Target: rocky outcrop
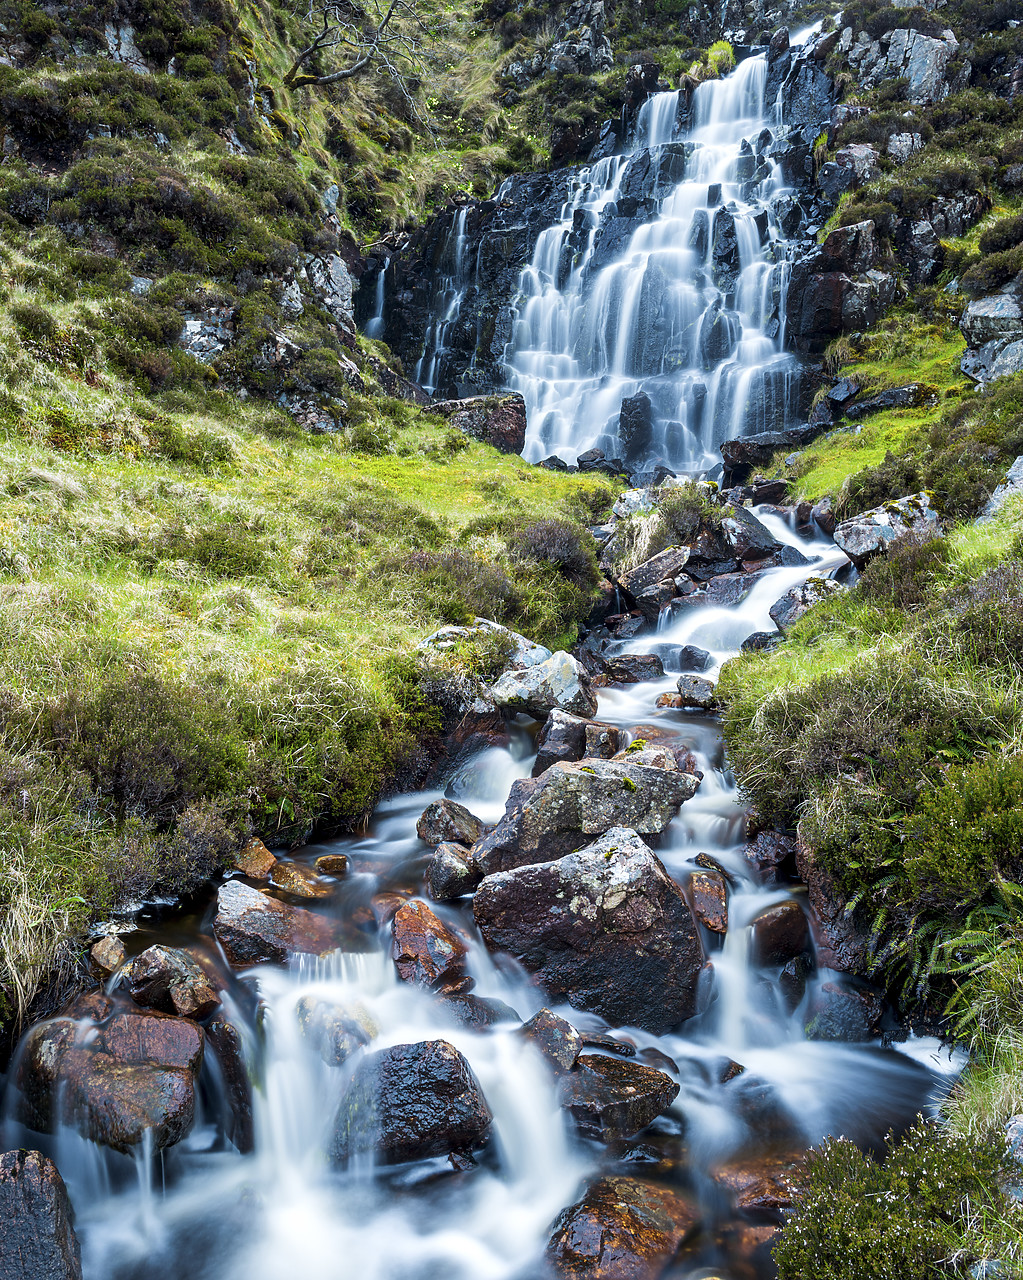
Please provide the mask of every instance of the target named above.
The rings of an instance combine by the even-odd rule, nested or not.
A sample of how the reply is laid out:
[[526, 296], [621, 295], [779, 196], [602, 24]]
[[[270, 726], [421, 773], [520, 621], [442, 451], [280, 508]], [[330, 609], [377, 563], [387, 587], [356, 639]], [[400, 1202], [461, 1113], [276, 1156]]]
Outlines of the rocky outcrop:
[[570, 1280], [655, 1280], [664, 1273], [681, 1246], [696, 1229], [700, 1219], [699, 1210], [680, 1193], [668, 1187], [631, 1178], [611, 1177], [595, 1182], [578, 1202], [563, 1210], [555, 1222], [545, 1256], [555, 1275]]
[[694, 1013], [703, 954], [696, 923], [680, 890], [636, 832], [618, 827], [587, 848], [558, 860], [487, 876], [474, 898], [475, 920], [489, 949], [513, 955], [553, 999], [566, 999], [576, 1007], [597, 1013], [615, 1025], [635, 1024], [659, 1034]]
[[932, 508], [929, 494], [922, 492], [875, 508], [844, 521], [835, 527], [834, 536], [836, 544], [858, 567], [862, 567], [872, 557], [885, 551], [891, 542], [910, 531], [937, 532], [937, 512]]
[[504, 453], [520, 454], [524, 446], [527, 422], [525, 401], [519, 393], [472, 397], [465, 399], [433, 402], [430, 409], [447, 417], [451, 425], [470, 438], [489, 445]]
[[915, 29], [896, 28], [874, 39], [865, 31], [858, 32], [854, 40], [852, 29], [847, 27], [841, 34], [838, 46], [857, 73], [860, 87], [870, 89], [889, 79], [904, 78], [908, 81], [907, 96], [909, 102], [919, 105], [934, 103], [966, 87], [969, 81], [968, 63], [949, 80], [949, 64], [959, 51], [959, 43], [951, 30], [947, 30], [938, 38], [926, 35]]
[[4, 1153], [0, 1158], [0, 1273], [4, 1280], [82, 1280], [80, 1248], [73, 1226], [73, 1213], [64, 1183], [54, 1162], [38, 1151], [18, 1150]]
[[453, 1153], [470, 1153], [487, 1141], [493, 1116], [476, 1076], [464, 1057], [445, 1040], [396, 1045], [372, 1054], [361, 1061], [339, 1107], [331, 1150], [334, 1161], [341, 1164], [362, 1153], [373, 1153], [381, 1164], [393, 1164]]
[[695, 774], [680, 770], [674, 759], [653, 764], [631, 756], [612, 760], [585, 759], [575, 763], [555, 763], [538, 778], [519, 780], [512, 786], [504, 817], [472, 850], [473, 861], [485, 875], [560, 857], [585, 843], [585, 837], [599, 835], [616, 827], [626, 827], [643, 835], [656, 836], [666, 828], [682, 804], [693, 796], [700, 783]]

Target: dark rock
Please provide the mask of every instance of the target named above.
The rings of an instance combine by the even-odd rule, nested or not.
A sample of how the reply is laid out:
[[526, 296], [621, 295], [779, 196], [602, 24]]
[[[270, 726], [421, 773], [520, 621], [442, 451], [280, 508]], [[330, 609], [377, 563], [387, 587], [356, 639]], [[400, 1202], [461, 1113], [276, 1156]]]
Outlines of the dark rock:
[[857, 420], [885, 410], [916, 407], [930, 397], [927, 390], [922, 384], [915, 383], [886, 390], [852, 405], [845, 411], [848, 419]]
[[529, 1039], [555, 1070], [561, 1072], [570, 1070], [576, 1063], [582, 1048], [582, 1041], [579, 1032], [569, 1023], [544, 1007], [520, 1028], [520, 1034]]
[[650, 448], [653, 418], [650, 398], [644, 392], [622, 400], [619, 421], [618, 436], [627, 462], [644, 456]]
[[779, 984], [788, 1012], [793, 1012], [801, 1002], [805, 994], [807, 979], [812, 969], [812, 963], [808, 955], [802, 954], [786, 962], [779, 976]]
[[825, 496], [812, 507], [811, 514], [814, 521], [826, 536], [832, 536], [836, 527], [836, 519], [832, 507], [832, 502], [830, 496]]
[[707, 711], [713, 708], [715, 704], [715, 687], [712, 682], [700, 676], [692, 674], [684, 674], [679, 677], [677, 686], [683, 707]]
[[392, 924], [392, 956], [401, 980], [417, 986], [440, 990], [459, 983], [464, 975], [464, 961], [468, 951], [465, 943], [449, 930], [422, 900], [404, 902], [396, 911]]
[[525, 401], [519, 392], [495, 396], [481, 396], [458, 400], [434, 402], [430, 407], [431, 412], [440, 413], [448, 417], [451, 425], [473, 439], [492, 446], [504, 453], [520, 454], [524, 446], [527, 422]]
[[222, 1016], [210, 1019], [205, 1028], [206, 1042], [219, 1068], [230, 1115], [227, 1127], [228, 1136], [240, 1153], [247, 1154], [253, 1150], [254, 1140], [252, 1086], [244, 1059], [241, 1037], [236, 1027]]
[[283, 963], [294, 953], [324, 954], [341, 946], [341, 931], [337, 922], [304, 909], [283, 903], [237, 880], [228, 880], [218, 891], [214, 933], [231, 964], [239, 968], [268, 962]]
[[632, 684], [660, 679], [665, 675], [660, 658], [650, 654], [637, 654], [623, 653], [607, 659], [607, 674], [612, 681], [619, 684]]
[[792, 1204], [794, 1176], [803, 1158], [801, 1153], [794, 1152], [741, 1158], [719, 1167], [712, 1174], [714, 1182], [729, 1194], [736, 1208], [743, 1210], [775, 1211], [787, 1208]]
[[776, 882], [780, 869], [786, 861], [795, 855], [796, 843], [794, 839], [774, 831], [763, 831], [746, 845], [744, 851], [745, 858], [764, 884], [772, 884]]
[[480, 1029], [501, 1023], [518, 1021], [518, 1016], [514, 1009], [501, 1000], [483, 997], [468, 993], [455, 993], [444, 996], [440, 1002], [442, 1007], [464, 1026]]
[[555, 1276], [570, 1280], [655, 1280], [660, 1277], [699, 1223], [700, 1212], [678, 1192], [667, 1187], [619, 1177], [610, 1177], [593, 1184], [579, 1202], [563, 1210], [554, 1224], [545, 1257]]
[[569, 1112], [583, 1133], [607, 1143], [630, 1137], [641, 1130], [669, 1107], [679, 1092], [679, 1085], [666, 1074], [641, 1064], [595, 1054], [584, 1054], [579, 1057], [574, 1069], [562, 1076], [559, 1085], [559, 1096], [562, 1107]]
[[393, 1164], [456, 1152], [470, 1152], [486, 1143], [493, 1117], [480, 1086], [466, 1059], [447, 1041], [435, 1040], [392, 1046], [369, 1055], [361, 1061], [339, 1107], [331, 1153], [335, 1162], [342, 1163], [359, 1154], [372, 1152], [381, 1164]]
[[552, 710], [537, 737], [537, 754], [532, 773], [537, 776], [559, 761], [579, 761], [585, 756], [609, 758], [618, 750], [619, 730], [614, 726], [592, 721], [557, 710]]
[[878, 1035], [884, 1010], [884, 1000], [877, 991], [826, 981], [812, 999], [806, 1034], [810, 1039], [855, 1042], [869, 1041]]
[[822, 869], [803, 840], [797, 838], [793, 843], [798, 873], [807, 887], [809, 904], [815, 924], [815, 937], [818, 965], [852, 974], [865, 972], [868, 964], [869, 952], [869, 938], [859, 927], [855, 919], [845, 909], [847, 895], [837, 888], [830, 876]]
[[689, 672], [700, 673], [706, 670], [712, 663], [712, 658], [709, 652], [693, 645], [685, 645], [679, 651], [675, 662], [680, 672], [685, 673]]
[[177, 949], [156, 945], [137, 955], [123, 971], [123, 981], [134, 1002], [143, 1007], [191, 1018], [204, 1018], [218, 1006], [219, 998], [202, 969], [190, 955]]
[[781, 545], [758, 519], [745, 507], [729, 504], [722, 510], [722, 528], [725, 538], [738, 560], [743, 561], [755, 561], [764, 559], [780, 550]]
[[704, 960], [697, 927], [678, 887], [635, 832], [619, 828], [610, 831], [588, 848], [551, 863], [527, 866], [485, 878], [474, 899], [474, 916], [489, 949], [512, 954], [553, 998], [596, 1013], [617, 1025], [634, 1024], [659, 1034], [690, 1016], [696, 1008], [696, 988]]
[[833, 387], [829, 389], [826, 395], [827, 400], [838, 410], [843, 411], [847, 405], [851, 403], [860, 390], [860, 383], [855, 377], [845, 377], [838, 380]]
[[123, 963], [126, 955], [124, 943], [117, 935], [107, 935], [96, 942], [90, 947], [89, 954], [90, 965], [94, 972], [102, 978], [110, 977]]
[[349, 868], [349, 861], [347, 855], [338, 854], [320, 856], [315, 861], [316, 872], [321, 875], [339, 878], [347, 875]]
[[777, 646], [779, 638], [777, 633], [756, 632], [745, 638], [740, 647], [742, 652], [754, 652], [767, 651]]
[[766, 966], [782, 965], [807, 949], [810, 942], [809, 928], [804, 914], [796, 902], [788, 901], [768, 909], [755, 920], [752, 927], [753, 953], [756, 963]]
[[449, 842], [470, 847], [484, 832], [484, 824], [464, 806], [454, 801], [444, 798], [429, 805], [419, 818], [416, 829], [418, 837], [429, 845], [435, 846]]
[[73, 1213], [64, 1183], [55, 1164], [38, 1151], [18, 1150], [4, 1153], [0, 1158], [0, 1275], [5, 1280], [82, 1280], [80, 1248], [73, 1226]]
[[696, 917], [705, 927], [713, 932], [722, 934], [726, 933], [728, 928], [727, 887], [723, 876], [713, 870], [693, 874], [690, 881], [690, 888], [693, 904], [693, 912]]
[[598, 1049], [605, 1053], [609, 1053], [622, 1058], [634, 1058], [636, 1054], [635, 1046], [629, 1041], [617, 1038], [611, 1035], [600, 1032], [584, 1030], [580, 1032], [581, 1041], [584, 1046]]
[[856, 275], [865, 273], [877, 264], [878, 250], [875, 234], [875, 224], [869, 220], [837, 228], [828, 234], [820, 248], [819, 256], [822, 260], [822, 269]]
[[426, 884], [430, 897], [436, 901], [452, 901], [470, 894], [475, 891], [481, 877], [471, 862], [469, 850], [462, 845], [451, 842], [444, 842], [437, 846], [426, 870]]
[[[777, 504], [783, 502], [788, 495], [789, 482], [785, 479], [753, 481], [753, 501], [755, 505], [768, 504]], [[762, 559], [762, 556], [744, 556], [743, 559]]]
[[317, 1050], [323, 1061], [329, 1066], [341, 1066], [358, 1051], [372, 1041], [379, 1030], [369, 1013], [360, 1003], [342, 1003], [306, 995], [299, 1000], [296, 1012], [301, 1033]]

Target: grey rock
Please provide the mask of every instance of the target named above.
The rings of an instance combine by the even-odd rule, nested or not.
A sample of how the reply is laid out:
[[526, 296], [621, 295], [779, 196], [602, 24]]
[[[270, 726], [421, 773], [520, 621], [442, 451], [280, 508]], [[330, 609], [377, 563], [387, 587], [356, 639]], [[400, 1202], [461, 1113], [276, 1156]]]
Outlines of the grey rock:
[[459, 643], [485, 641], [497, 636], [506, 643], [509, 649], [508, 666], [517, 670], [535, 666], [550, 659], [552, 654], [549, 649], [530, 640], [518, 633], [488, 619], [476, 618], [472, 626], [445, 626], [427, 637], [416, 646], [418, 652], [442, 654], [452, 649]]
[[445, 841], [470, 846], [481, 836], [485, 825], [464, 806], [453, 800], [444, 798], [430, 804], [423, 812], [418, 820], [416, 829], [418, 837], [429, 845], [438, 846]]
[[343, 328], [353, 331], [355, 326], [353, 310], [353, 281], [345, 263], [340, 256], [333, 254], [322, 258], [310, 257], [306, 260], [305, 273], [322, 306]]
[[1005, 482], [997, 487], [978, 518], [977, 523], [985, 523], [994, 517], [1009, 498], [1018, 496], [1023, 493], [1023, 456], [1019, 456], [1014, 462], [1007, 473]]
[[559, 651], [546, 660], [525, 670], [508, 672], [501, 676], [492, 688], [492, 695], [496, 705], [526, 712], [543, 721], [551, 710], [557, 709], [590, 718], [597, 711], [597, 700], [591, 689], [588, 674], [579, 662], [566, 652]]
[[1023, 312], [1016, 298], [1007, 294], [1001, 294], [975, 300], [969, 303], [960, 321], [960, 328], [970, 347], [980, 347], [993, 340], [1013, 342], [1023, 338]]
[[634, 1135], [666, 1111], [679, 1092], [680, 1086], [665, 1073], [649, 1066], [594, 1054], [580, 1056], [574, 1069], [562, 1077], [559, 1083], [559, 1097], [562, 1107], [569, 1112], [583, 1133], [608, 1144]]
[[443, 842], [437, 846], [426, 870], [426, 884], [429, 895], [434, 901], [454, 901], [475, 891], [482, 876], [471, 862], [468, 848], [453, 842]]
[[532, 773], [537, 777], [558, 761], [578, 761], [587, 756], [610, 758], [618, 750], [620, 733], [616, 727], [578, 717], [556, 709], [551, 711], [537, 738], [537, 754]]
[[785, 632], [790, 628], [812, 607], [827, 596], [843, 589], [841, 584], [831, 579], [811, 577], [804, 582], [789, 588], [784, 594], [770, 609], [769, 615], [781, 631]]
[[883, 505], [839, 523], [834, 532], [835, 542], [859, 568], [871, 557], [884, 551], [894, 539], [911, 530], [937, 530], [937, 515], [926, 492], [922, 492]]
[[678, 678], [677, 684], [678, 692], [682, 699], [683, 706], [703, 710], [711, 710], [715, 704], [715, 687], [712, 682], [698, 675], [692, 674], [684, 674]]
[[485, 878], [474, 899], [474, 918], [489, 949], [513, 955], [554, 999], [567, 999], [574, 1007], [595, 1012], [614, 1025], [636, 1025], [659, 1034], [690, 1016], [696, 1010], [697, 986], [704, 959], [698, 929], [682, 893], [656, 857], [633, 830], [617, 827], [583, 850], [549, 863], [522, 867]]
[[920, 133], [912, 132], [891, 135], [888, 139], [886, 146], [888, 156], [898, 164], [902, 164], [923, 147], [923, 141]]

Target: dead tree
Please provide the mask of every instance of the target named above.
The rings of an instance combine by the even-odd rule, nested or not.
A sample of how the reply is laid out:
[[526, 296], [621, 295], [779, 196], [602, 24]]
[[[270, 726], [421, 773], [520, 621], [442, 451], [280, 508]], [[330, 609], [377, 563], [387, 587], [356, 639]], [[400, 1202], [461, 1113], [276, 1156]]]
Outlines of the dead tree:
[[[426, 126], [413, 93], [412, 80], [423, 70], [422, 36], [430, 34], [416, 11], [415, 0], [368, 0], [364, 7], [344, 0], [309, 0], [304, 22], [316, 35], [298, 54], [283, 81], [289, 89], [310, 85], [325, 86], [351, 79], [373, 69], [389, 75], [416, 119]], [[327, 55], [328, 62], [343, 63], [319, 74], [307, 69], [318, 55]]]

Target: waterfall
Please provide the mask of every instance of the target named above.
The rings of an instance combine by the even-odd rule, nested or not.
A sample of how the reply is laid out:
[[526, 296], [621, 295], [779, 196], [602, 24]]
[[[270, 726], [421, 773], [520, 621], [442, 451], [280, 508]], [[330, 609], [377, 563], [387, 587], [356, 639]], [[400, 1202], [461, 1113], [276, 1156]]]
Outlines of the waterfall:
[[373, 315], [366, 324], [365, 331], [367, 337], [376, 339], [383, 336], [385, 324], [386, 277], [391, 260], [387, 260], [377, 274], [374, 297], [374, 310]]
[[[784, 306], [787, 275], [786, 248], [774, 210], [787, 191], [769, 150], [779, 123], [764, 102], [766, 57], [747, 58], [728, 78], [699, 84], [691, 100], [691, 130], [679, 138], [680, 93], [660, 93], [649, 98], [639, 111], [632, 154], [571, 173], [560, 221], [540, 234], [530, 263], [521, 272], [512, 336], [504, 354], [508, 384], [525, 397], [529, 424], [524, 456], [535, 462], [553, 453], [570, 463], [594, 446], [630, 462], [662, 462], [677, 471], [702, 471], [718, 463], [717, 446], [726, 439], [780, 426], [789, 414], [797, 384], [797, 362], [784, 351]], [[630, 433], [618, 432], [623, 400], [640, 395], [650, 397]], [[654, 207], [636, 226], [634, 209], [644, 198]]]
[[468, 282], [466, 224], [469, 206], [462, 206], [456, 215], [451, 234], [446, 241], [440, 265], [441, 278], [435, 310], [435, 317], [426, 335], [423, 354], [415, 370], [415, 380], [431, 394], [436, 393], [438, 373], [447, 350], [447, 340], [459, 318]]

